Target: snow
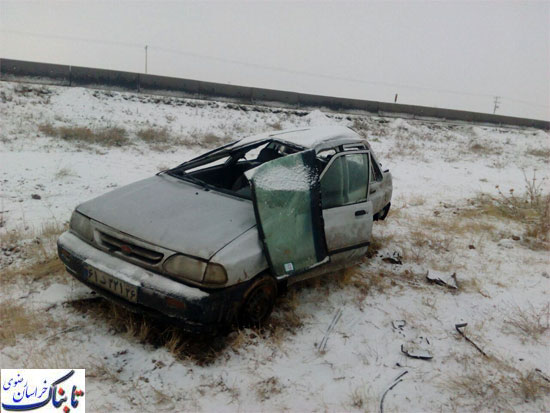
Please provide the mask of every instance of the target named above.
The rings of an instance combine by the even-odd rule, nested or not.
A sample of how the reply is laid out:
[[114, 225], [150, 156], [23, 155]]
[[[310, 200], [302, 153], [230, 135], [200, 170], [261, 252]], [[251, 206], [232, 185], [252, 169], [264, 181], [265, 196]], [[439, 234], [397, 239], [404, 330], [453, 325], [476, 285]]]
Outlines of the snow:
[[[362, 126], [380, 162], [392, 172], [394, 185], [393, 212], [384, 223], [374, 223], [373, 234], [386, 240], [380, 254], [352, 269], [352, 274], [367, 274], [374, 283], [368, 288], [329, 275], [319, 282], [291, 288], [278, 304], [272, 322], [285, 325], [291, 307], [303, 326], [295, 328], [273, 327], [263, 333], [250, 329], [230, 337], [210, 365], [197, 362], [193, 357], [176, 358], [163, 346], [155, 346], [109, 328], [105, 322], [74, 310], [68, 303], [90, 295], [89, 289], [77, 282], [17, 281], [0, 290], [0, 306], [13, 299], [23, 300], [27, 308], [48, 315], [78, 329], [51, 326], [44, 332], [17, 338], [17, 345], [0, 347], [1, 368], [38, 367], [40, 363], [56, 362], [58, 368], [81, 367], [87, 368], [87, 403], [90, 411], [200, 411], [320, 411], [378, 411], [382, 395], [402, 372], [409, 371], [384, 398], [384, 411], [547, 411], [550, 401], [548, 393], [533, 401], [503, 386], [501, 400], [482, 399], [450, 382], [454, 379], [479, 373], [479, 392], [499, 372], [456, 332], [454, 324], [469, 323], [464, 331], [490, 355], [511, 367], [503, 373], [511, 377], [515, 370], [526, 376], [536, 368], [550, 374], [549, 331], [536, 340], [511, 329], [507, 320], [516, 307], [540, 309], [549, 303], [550, 287], [548, 252], [530, 249], [512, 236], [523, 236], [520, 225], [487, 218], [482, 221], [495, 226], [494, 232], [432, 233], [433, 238], [449, 241], [448, 251], [415, 246], [415, 231], [425, 230], [422, 223], [437, 216], [443, 223], [454, 219], [480, 191], [497, 196], [499, 190], [520, 192], [533, 173], [547, 192], [550, 173], [548, 158], [529, 154], [534, 150], [550, 150], [550, 135], [544, 130], [492, 127], [458, 123], [313, 112], [308, 115], [288, 109], [273, 111], [262, 107], [242, 109], [239, 105], [63, 87], [35, 87], [48, 93], [23, 93], [16, 83], [0, 82], [0, 168], [2, 225], [0, 235], [19, 229], [36, 230], [51, 222], [66, 223], [76, 205], [116, 187], [153, 175], [162, 167], [176, 165], [206, 150], [195, 143], [204, 132], [235, 139], [278, 128], [305, 128], [324, 122], [345, 126]], [[83, 147], [43, 135], [37, 126], [48, 122], [54, 126], [125, 127], [132, 144], [125, 148]], [[166, 128], [178, 141], [160, 151], [137, 139], [136, 132], [145, 127]], [[401, 352], [401, 344], [420, 342], [421, 338], [429, 338], [431, 360], [410, 359]], [[0, 271], [33, 262], [33, 258], [0, 251]], [[448, 275], [456, 272], [458, 291], [425, 281], [426, 272]], [[381, 258], [401, 250], [403, 265], [391, 264]], [[324, 353], [316, 350], [329, 330]], [[395, 329], [395, 320], [406, 320], [406, 325]], [[339, 320], [329, 329], [339, 311]], [[471, 149], [480, 144], [481, 153]]]
[[273, 168], [269, 166], [256, 168], [247, 172], [247, 177], [254, 179], [255, 185], [259, 188], [270, 191], [308, 191], [311, 185], [313, 175], [311, 171], [307, 166], [296, 164], [289, 167], [282, 165], [276, 168]]

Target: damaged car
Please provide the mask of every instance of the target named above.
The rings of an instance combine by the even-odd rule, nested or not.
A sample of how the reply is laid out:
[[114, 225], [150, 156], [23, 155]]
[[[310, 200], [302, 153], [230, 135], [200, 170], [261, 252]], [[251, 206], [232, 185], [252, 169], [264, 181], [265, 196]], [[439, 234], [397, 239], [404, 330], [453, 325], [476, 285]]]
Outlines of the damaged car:
[[386, 218], [391, 204], [392, 178], [389, 170], [383, 170], [366, 140], [349, 128], [335, 126], [294, 129], [260, 134], [227, 144], [154, 176], [119, 188], [77, 206], [70, 219], [70, 229], [58, 239], [58, 253], [68, 272], [101, 295], [132, 310], [170, 319], [191, 332], [216, 331], [223, 326], [260, 324], [270, 316], [278, 293], [292, 283], [353, 265], [366, 255], [374, 220]]

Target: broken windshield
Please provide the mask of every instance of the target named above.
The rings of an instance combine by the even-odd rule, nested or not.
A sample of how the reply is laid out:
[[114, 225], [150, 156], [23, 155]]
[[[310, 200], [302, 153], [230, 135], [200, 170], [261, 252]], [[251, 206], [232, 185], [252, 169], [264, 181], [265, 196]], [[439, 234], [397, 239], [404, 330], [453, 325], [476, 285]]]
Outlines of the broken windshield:
[[168, 174], [184, 180], [189, 180], [208, 189], [215, 189], [249, 199], [251, 199], [250, 184], [245, 175], [246, 171], [257, 167], [265, 163], [299, 151], [301, 148], [274, 140], [261, 140], [242, 147], [232, 148], [226, 146], [196, 158], [165, 172]]

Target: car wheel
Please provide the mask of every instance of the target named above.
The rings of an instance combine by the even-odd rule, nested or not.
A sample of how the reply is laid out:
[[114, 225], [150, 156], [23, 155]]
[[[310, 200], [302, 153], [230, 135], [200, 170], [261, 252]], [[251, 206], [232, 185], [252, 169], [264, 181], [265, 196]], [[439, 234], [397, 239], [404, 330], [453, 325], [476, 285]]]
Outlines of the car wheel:
[[378, 219], [380, 220], [384, 220], [387, 216], [389, 212], [391, 206], [391, 202], [390, 204], [389, 202], [383, 210], [382, 213], [379, 217]]
[[240, 311], [239, 324], [243, 326], [259, 326], [267, 320], [272, 312], [277, 295], [277, 284], [274, 278], [269, 275], [263, 275], [251, 286], [246, 295]]

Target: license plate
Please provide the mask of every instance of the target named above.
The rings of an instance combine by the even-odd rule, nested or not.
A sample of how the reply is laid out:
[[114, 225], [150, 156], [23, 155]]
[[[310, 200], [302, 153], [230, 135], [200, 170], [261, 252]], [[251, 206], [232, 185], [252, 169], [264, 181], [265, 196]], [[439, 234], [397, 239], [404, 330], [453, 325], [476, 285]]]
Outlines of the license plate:
[[87, 268], [89, 276], [87, 280], [92, 283], [132, 302], [137, 302], [137, 287], [114, 277], [93, 267], [88, 266]]

